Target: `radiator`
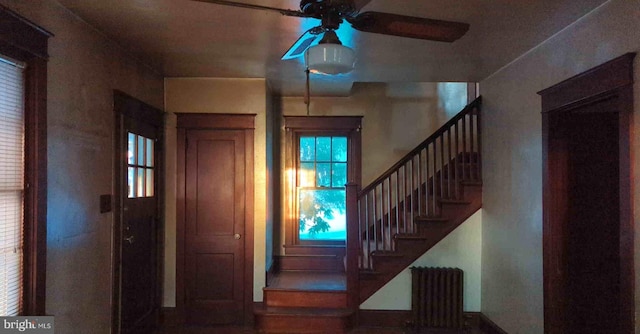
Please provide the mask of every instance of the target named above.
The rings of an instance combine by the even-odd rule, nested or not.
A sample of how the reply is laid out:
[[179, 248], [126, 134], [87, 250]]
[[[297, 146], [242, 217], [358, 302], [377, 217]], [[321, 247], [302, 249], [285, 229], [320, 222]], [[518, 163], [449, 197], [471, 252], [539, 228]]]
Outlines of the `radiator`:
[[461, 328], [464, 326], [463, 317], [463, 270], [456, 268], [444, 268], [412, 267], [412, 304], [413, 324], [418, 327], [435, 328]]

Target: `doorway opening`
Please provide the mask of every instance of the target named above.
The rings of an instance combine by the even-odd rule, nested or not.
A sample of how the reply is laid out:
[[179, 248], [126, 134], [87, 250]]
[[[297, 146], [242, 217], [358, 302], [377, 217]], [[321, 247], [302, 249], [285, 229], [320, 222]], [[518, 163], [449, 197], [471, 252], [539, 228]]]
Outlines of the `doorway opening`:
[[634, 296], [633, 227], [631, 195], [630, 126], [633, 113], [633, 74], [632, 65], [635, 54], [627, 54], [584, 73], [541, 91], [543, 110], [543, 256], [545, 333], [632, 333], [634, 324]]

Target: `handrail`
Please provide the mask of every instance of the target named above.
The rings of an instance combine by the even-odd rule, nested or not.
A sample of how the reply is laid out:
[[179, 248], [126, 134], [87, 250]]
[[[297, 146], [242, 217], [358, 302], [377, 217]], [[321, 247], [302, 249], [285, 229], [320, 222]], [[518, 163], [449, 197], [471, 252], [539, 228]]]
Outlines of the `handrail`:
[[465, 116], [475, 109], [481, 107], [481, 96], [470, 103], [456, 115], [437, 130], [425, 140], [408, 153], [396, 163], [387, 170], [380, 176], [373, 181], [359, 192], [358, 197], [359, 198], [365, 195], [381, 183], [386, 180], [402, 166], [413, 159], [414, 157], [428, 145], [438, 138], [447, 131]]

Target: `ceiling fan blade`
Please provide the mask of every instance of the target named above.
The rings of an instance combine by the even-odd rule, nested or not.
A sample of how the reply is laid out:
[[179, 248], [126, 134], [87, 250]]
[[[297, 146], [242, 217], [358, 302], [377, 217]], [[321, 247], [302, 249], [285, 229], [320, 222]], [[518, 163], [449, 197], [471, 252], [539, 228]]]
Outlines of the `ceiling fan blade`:
[[446, 42], [452, 42], [463, 36], [469, 30], [469, 24], [450, 21], [445, 21], [393, 14], [378, 12], [364, 12], [352, 18], [347, 18], [355, 30], [366, 32], [405, 37]]
[[323, 31], [322, 27], [314, 27], [305, 32], [289, 49], [283, 56], [281, 59], [284, 60], [288, 60], [296, 58], [302, 56], [307, 49], [315, 42], [320, 39]]
[[274, 11], [286, 16], [301, 17], [308, 17], [308, 15], [300, 11], [296, 10], [284, 9], [272, 7], [242, 3], [233, 1], [217, 0], [191, 0], [194, 1], [222, 5], [253, 9], [263, 10], [270, 11]]
[[353, 0], [354, 6], [356, 10], [356, 11], [360, 11], [364, 7], [372, 1], [373, 0]]

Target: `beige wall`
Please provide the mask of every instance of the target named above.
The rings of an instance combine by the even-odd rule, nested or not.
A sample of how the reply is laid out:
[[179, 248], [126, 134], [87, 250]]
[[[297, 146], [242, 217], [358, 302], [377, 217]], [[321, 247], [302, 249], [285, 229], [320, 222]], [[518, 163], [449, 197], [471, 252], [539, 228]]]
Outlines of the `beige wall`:
[[48, 66], [48, 157], [47, 276], [46, 313], [55, 316], [56, 333], [110, 333], [111, 297], [111, 238], [113, 213], [101, 214], [99, 210], [99, 195], [113, 193], [114, 165], [114, 134], [113, 89], [118, 89], [159, 108], [163, 108], [163, 89], [162, 76], [137, 62], [116, 45], [52, 0], [29, 1], [15, 0], [0, 0], [0, 4], [10, 8], [55, 34], [50, 40], [49, 48], [50, 60]]
[[411, 310], [411, 272], [409, 268], [414, 266], [433, 267], [450, 267], [463, 269], [464, 274], [463, 299], [465, 312], [480, 312], [481, 306], [481, 291], [482, 215], [480, 210], [473, 215], [455, 230], [404, 270], [362, 304], [360, 309], [389, 310]]
[[[266, 139], [267, 135], [267, 87], [265, 79], [224, 79], [202, 78], [166, 78], [165, 83], [165, 95], [166, 111], [170, 113], [221, 113], [256, 114], [255, 124], [254, 159], [254, 184], [255, 188], [254, 199], [254, 301], [262, 301], [262, 290], [265, 280], [267, 201]], [[165, 238], [165, 243], [175, 250], [175, 209], [172, 215], [167, 210]], [[164, 306], [175, 306], [175, 278], [165, 280], [164, 291]], [[165, 254], [165, 275], [175, 275], [175, 258], [176, 254], [167, 247]], [[175, 177], [168, 174], [167, 181], [167, 188], [174, 188], [173, 193], [167, 192], [167, 203], [175, 203]], [[167, 152], [176, 152], [175, 132], [176, 128], [168, 128], [168, 136], [175, 139], [171, 142], [167, 142]], [[175, 157], [168, 156], [167, 165], [175, 165]]]
[[[412, 83], [394, 84], [372, 83], [355, 83], [350, 97], [312, 97], [308, 115], [315, 116], [362, 116], [362, 187], [369, 184], [456, 114], [467, 104], [467, 83]], [[279, 102], [281, 114], [285, 116], [307, 116], [307, 109], [301, 97], [283, 97]], [[281, 127], [281, 147], [284, 152], [286, 137]], [[285, 242], [285, 232], [282, 228], [280, 232], [281, 243], [276, 248]], [[285, 157], [281, 156], [281, 165], [285, 165]], [[284, 188], [284, 174], [280, 185]], [[277, 253], [282, 254], [284, 250], [280, 248]], [[280, 203], [284, 208], [284, 197]]]
[[[467, 102], [466, 83], [409, 83], [403, 84], [355, 83], [351, 97], [311, 97], [310, 116], [363, 116], [362, 123], [362, 177], [363, 185], [367, 185], [430, 135], [464, 107]], [[307, 115], [307, 110], [302, 98], [296, 97], [284, 97], [282, 101], [282, 114], [286, 116]]]
[[[640, 48], [640, 0], [611, 0], [479, 84], [484, 99], [483, 120], [483, 195], [482, 311], [509, 333], [543, 333], [542, 226], [541, 102], [536, 92], [628, 52], [637, 52]], [[640, 180], [636, 177], [633, 186], [636, 232], [636, 312], [640, 310], [640, 226]], [[640, 165], [640, 122], [635, 122], [633, 154], [633, 166]], [[640, 83], [635, 83], [635, 113], [640, 112]], [[635, 81], [639, 81], [640, 65], [636, 58]], [[636, 333], [640, 333], [640, 324], [636, 324]]]

